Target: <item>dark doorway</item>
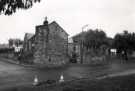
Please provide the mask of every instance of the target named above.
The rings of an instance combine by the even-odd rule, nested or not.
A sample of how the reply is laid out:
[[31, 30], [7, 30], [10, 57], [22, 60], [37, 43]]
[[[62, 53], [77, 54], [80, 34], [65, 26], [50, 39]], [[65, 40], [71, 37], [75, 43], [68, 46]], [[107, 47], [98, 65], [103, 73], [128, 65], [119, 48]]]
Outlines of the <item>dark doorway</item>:
[[73, 63], [77, 63], [77, 57], [76, 53], [72, 53], [72, 57], [70, 58], [70, 62]]

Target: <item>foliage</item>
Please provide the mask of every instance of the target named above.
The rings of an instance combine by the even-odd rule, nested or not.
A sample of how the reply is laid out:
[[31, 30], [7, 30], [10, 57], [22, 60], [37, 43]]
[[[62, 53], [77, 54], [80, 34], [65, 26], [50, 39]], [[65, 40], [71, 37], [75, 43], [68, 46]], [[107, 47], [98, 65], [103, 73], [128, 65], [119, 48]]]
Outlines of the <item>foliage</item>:
[[9, 46], [12, 47], [15, 45], [16, 46], [22, 45], [23, 43], [23, 41], [19, 39], [9, 39], [8, 42], [9, 42]]
[[92, 48], [97, 49], [101, 47], [101, 45], [106, 44], [107, 44], [107, 37], [105, 32], [101, 30], [98, 29], [94, 30], [91, 29], [88, 31], [87, 32], [85, 35], [84, 40], [84, 44], [88, 50], [89, 49]]
[[17, 9], [27, 9], [32, 7], [33, 5], [33, 3], [40, 2], [40, 0], [0, 0], [0, 14], [10, 15], [16, 12]]
[[14, 52], [14, 48], [1, 48], [0, 51], [0, 53], [9, 53]]
[[135, 33], [128, 33], [128, 31], [125, 31], [121, 34], [116, 34], [114, 38], [113, 46], [121, 52], [124, 51], [128, 51], [135, 50]]

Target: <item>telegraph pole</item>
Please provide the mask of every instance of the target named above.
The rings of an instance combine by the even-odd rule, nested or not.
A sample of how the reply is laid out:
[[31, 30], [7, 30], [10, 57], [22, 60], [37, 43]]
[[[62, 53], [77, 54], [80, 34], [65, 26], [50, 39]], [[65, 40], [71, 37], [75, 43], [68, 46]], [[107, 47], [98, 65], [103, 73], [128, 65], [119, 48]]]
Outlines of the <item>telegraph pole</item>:
[[84, 33], [83, 35], [84, 31], [83, 32], [84, 28], [88, 27], [88, 23], [86, 26], [85, 24], [82, 28], [82, 35], [80, 37], [80, 54], [81, 60], [81, 64], [83, 64], [83, 54], [84, 48], [83, 44], [84, 38]]

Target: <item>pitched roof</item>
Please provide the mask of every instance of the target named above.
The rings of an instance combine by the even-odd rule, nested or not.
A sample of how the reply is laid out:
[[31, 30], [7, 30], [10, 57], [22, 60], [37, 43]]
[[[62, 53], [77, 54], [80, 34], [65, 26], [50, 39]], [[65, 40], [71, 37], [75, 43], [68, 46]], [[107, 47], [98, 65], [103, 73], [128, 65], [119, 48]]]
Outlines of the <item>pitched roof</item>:
[[[69, 35], [59, 24], [55, 21], [52, 22], [48, 24], [48, 26], [53, 25], [54, 25], [62, 29], [64, 33], [65, 32], [68, 36]], [[40, 27], [44, 27], [44, 25], [40, 25], [36, 26], [36, 28]]]
[[31, 33], [26, 33], [25, 36], [25, 38], [29, 40], [30, 39], [35, 35]]
[[59, 24], [55, 21], [52, 22], [48, 25], [52, 25], [53, 24], [57, 26], [63, 30], [67, 35], [69, 35]]

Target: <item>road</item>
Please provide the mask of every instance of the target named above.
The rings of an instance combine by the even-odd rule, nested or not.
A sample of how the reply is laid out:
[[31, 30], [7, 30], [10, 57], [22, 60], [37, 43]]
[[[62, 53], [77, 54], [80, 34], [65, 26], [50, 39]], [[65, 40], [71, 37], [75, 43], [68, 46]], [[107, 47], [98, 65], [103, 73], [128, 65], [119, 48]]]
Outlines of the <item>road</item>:
[[43, 81], [49, 79], [53, 79], [58, 81], [60, 77], [61, 74], [63, 74], [65, 80], [69, 80], [79, 78], [89, 78], [93, 79], [93, 78], [109, 74], [116, 73], [132, 69], [135, 69], [135, 64], [129, 63], [131, 64], [118, 64], [116, 63], [108, 65], [102, 66], [94, 66], [86, 65], [76, 64], [72, 64], [67, 67], [63, 68], [49, 69], [38, 69], [26, 67], [15, 64], [10, 63], [6, 62], [4, 62], [1, 58], [0, 60], [0, 88], [2, 88], [12, 86], [21, 85], [32, 84], [35, 76], [36, 74], [39, 80], [39, 81]]

